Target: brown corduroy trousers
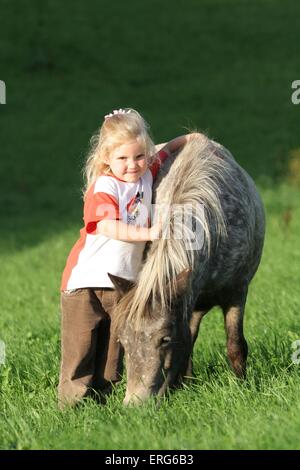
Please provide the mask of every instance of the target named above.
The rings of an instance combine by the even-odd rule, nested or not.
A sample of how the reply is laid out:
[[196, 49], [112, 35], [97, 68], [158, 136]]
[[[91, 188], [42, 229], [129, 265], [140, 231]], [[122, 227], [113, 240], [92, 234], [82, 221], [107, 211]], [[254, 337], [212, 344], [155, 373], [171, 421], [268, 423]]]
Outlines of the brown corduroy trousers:
[[112, 383], [118, 382], [122, 376], [123, 350], [115, 334], [110, 330], [111, 320], [119, 295], [116, 290], [103, 288], [84, 288], [61, 292], [61, 363], [58, 393], [59, 404], [62, 408], [66, 404], [74, 405], [83, 397], [89, 395], [92, 390], [100, 391], [105, 389]]

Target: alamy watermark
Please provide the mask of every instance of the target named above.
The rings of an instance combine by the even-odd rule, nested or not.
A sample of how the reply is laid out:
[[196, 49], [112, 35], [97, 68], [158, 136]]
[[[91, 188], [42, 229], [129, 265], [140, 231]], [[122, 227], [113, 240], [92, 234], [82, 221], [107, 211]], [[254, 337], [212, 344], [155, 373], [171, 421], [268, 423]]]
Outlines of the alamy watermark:
[[291, 98], [292, 103], [296, 105], [300, 104], [300, 80], [294, 80], [291, 85], [291, 88], [296, 90], [292, 93]]
[[6, 104], [6, 85], [4, 81], [0, 80], [0, 104]]
[[6, 357], [6, 353], [5, 344], [1, 339], [0, 341], [0, 365], [6, 364], [5, 363]]
[[[155, 225], [159, 225], [161, 229], [157, 238], [181, 240], [187, 250], [199, 250], [203, 247], [205, 236], [204, 232], [205, 218], [204, 207], [202, 203], [194, 204], [152, 204], [149, 209], [146, 204], [140, 203], [120, 210], [115, 205], [108, 203], [99, 204], [96, 210], [96, 216], [98, 220], [108, 219], [109, 220], [120, 220], [125, 222], [127, 226], [126, 239], [130, 240], [130, 232], [132, 224], [136, 227], [135, 242], [140, 235], [141, 242], [145, 235], [142, 229]], [[92, 223], [87, 226], [88, 233], [95, 233], [97, 223]], [[120, 239], [119, 227], [116, 225], [113, 238]], [[124, 237], [124, 226], [121, 233]]]
[[292, 345], [292, 349], [296, 350], [292, 353], [291, 357], [292, 363], [297, 365], [300, 364], [300, 339], [293, 341]]

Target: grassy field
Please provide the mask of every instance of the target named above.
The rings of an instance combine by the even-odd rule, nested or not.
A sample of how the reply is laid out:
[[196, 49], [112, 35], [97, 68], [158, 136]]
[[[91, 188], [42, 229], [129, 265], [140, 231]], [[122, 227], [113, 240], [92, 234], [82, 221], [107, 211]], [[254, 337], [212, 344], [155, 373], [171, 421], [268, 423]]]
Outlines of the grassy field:
[[[16, 1], [0, 0], [1, 14], [0, 50], [0, 79], [6, 81], [7, 105], [0, 105], [1, 178], [0, 275], [0, 340], [6, 344], [6, 362], [0, 365], [0, 449], [300, 449], [300, 365], [292, 363], [292, 342], [300, 338], [300, 107], [291, 103], [291, 82], [299, 78], [300, 62], [299, 2], [288, 0], [226, 0], [126, 2], [43, 2], [33, 1], [26, 5]], [[158, 410], [151, 401], [141, 409], [126, 409], [122, 405], [125, 389], [125, 379], [102, 408], [90, 400], [79, 409], [62, 412], [57, 409], [56, 392], [60, 356], [59, 305], [60, 278], [68, 252], [78, 235], [82, 220], [81, 169], [91, 135], [101, 123], [104, 114], [120, 106], [131, 106], [141, 111], [150, 122], [155, 142], [163, 142], [184, 132], [183, 126], [198, 127], [230, 149], [237, 160], [256, 181], [265, 205], [267, 218], [267, 235], [262, 263], [250, 289], [245, 320], [245, 331], [250, 351], [247, 381], [242, 383], [235, 379], [227, 366], [222, 314], [216, 308], [204, 319], [195, 352], [196, 380], [168, 398]]]

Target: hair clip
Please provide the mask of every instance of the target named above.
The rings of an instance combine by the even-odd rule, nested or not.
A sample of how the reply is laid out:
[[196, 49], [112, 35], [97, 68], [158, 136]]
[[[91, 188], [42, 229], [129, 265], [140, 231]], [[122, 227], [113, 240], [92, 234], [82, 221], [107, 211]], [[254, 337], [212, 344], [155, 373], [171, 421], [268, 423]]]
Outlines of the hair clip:
[[120, 114], [127, 114], [131, 112], [130, 110], [126, 111], [126, 110], [120, 108], [119, 110], [113, 110], [113, 112], [104, 116], [105, 120], [106, 119], [115, 115]]

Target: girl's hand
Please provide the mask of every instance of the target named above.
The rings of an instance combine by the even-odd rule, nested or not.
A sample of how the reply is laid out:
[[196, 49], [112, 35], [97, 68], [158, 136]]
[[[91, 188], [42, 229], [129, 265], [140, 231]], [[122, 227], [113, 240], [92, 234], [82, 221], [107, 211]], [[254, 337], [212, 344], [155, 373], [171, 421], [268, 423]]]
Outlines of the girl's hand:
[[162, 232], [163, 227], [161, 222], [158, 222], [158, 223], [154, 225], [149, 229], [150, 241], [153, 241], [161, 238]]
[[197, 138], [201, 137], [200, 133], [194, 132], [196, 133], [192, 133], [180, 136], [168, 142], [162, 149], [167, 151], [171, 154], [179, 150], [183, 147], [190, 141]]

